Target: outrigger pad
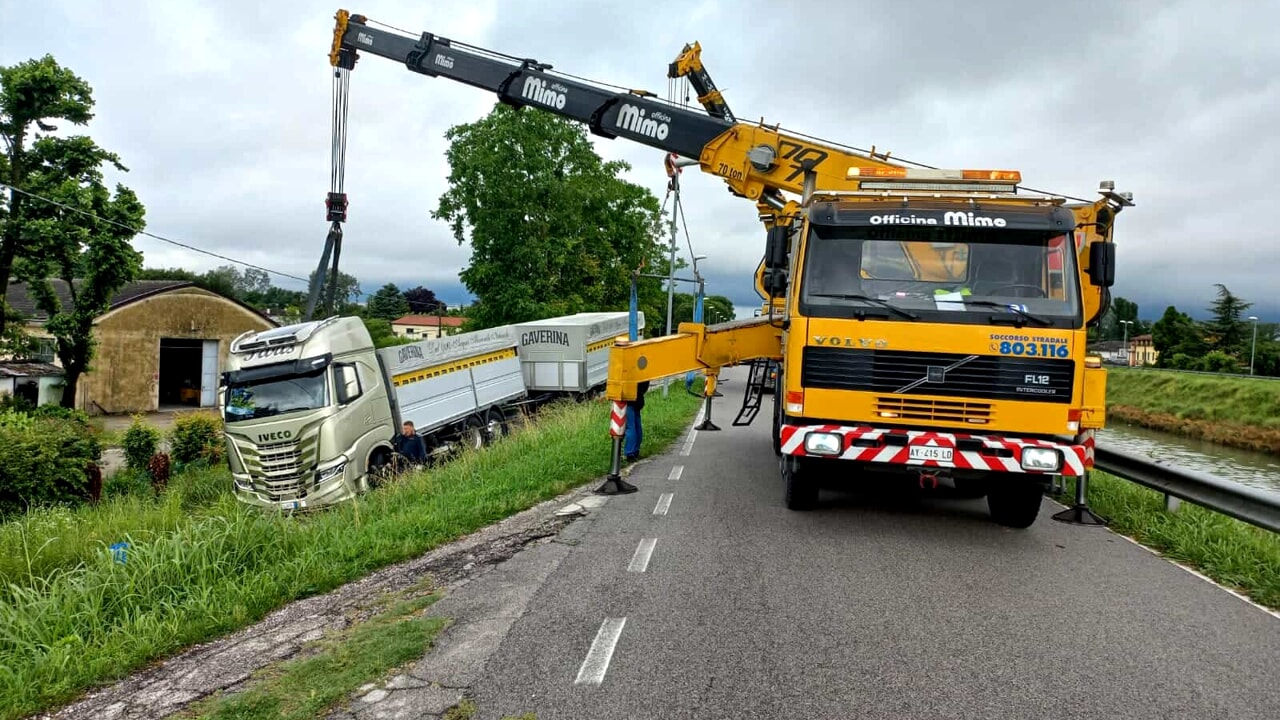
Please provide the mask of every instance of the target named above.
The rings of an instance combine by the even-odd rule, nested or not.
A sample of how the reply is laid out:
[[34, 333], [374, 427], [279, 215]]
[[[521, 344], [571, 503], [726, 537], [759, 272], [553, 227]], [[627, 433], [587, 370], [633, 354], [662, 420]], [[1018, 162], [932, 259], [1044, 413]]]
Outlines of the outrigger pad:
[[1055, 520], [1066, 523], [1080, 525], [1105, 526], [1107, 521], [1085, 506], [1077, 505], [1055, 514], [1051, 517]]
[[594, 490], [594, 494], [609, 495], [624, 494], [637, 492], [638, 488], [622, 479], [620, 475], [609, 475], [605, 481], [598, 487]]

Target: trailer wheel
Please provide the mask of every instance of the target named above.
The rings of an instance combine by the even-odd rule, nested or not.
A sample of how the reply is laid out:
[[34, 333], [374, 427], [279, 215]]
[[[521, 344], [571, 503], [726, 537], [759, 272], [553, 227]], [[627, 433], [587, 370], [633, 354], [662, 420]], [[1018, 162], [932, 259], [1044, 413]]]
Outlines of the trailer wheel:
[[1042, 503], [1043, 491], [1039, 485], [1033, 482], [1011, 478], [993, 483], [987, 494], [987, 502], [991, 518], [997, 523], [1010, 528], [1024, 529], [1031, 526], [1036, 520]]
[[490, 442], [507, 437], [510, 431], [509, 426], [509, 422], [503, 410], [496, 407], [492, 407], [487, 411], [486, 418], [486, 433], [487, 437]]
[[476, 416], [472, 416], [465, 421], [462, 433], [462, 443], [473, 450], [479, 450], [483, 448], [486, 443], [483, 420]]

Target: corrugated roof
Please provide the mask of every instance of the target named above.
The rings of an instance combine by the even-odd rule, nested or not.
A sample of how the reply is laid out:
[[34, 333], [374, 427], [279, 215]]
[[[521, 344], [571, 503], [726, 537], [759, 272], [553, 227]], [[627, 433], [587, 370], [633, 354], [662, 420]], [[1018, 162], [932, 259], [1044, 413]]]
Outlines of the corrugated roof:
[[[111, 310], [152, 295], [188, 286], [194, 287], [194, 283], [188, 281], [166, 280], [141, 280], [127, 285], [119, 290], [110, 301]], [[11, 281], [6, 291], [6, 302], [25, 317], [28, 321], [41, 322], [48, 320], [48, 315], [37, 307], [35, 298], [26, 282], [15, 282]], [[64, 279], [50, 280], [54, 291], [63, 307], [70, 307], [72, 303], [70, 289]], [[82, 281], [76, 280], [76, 287], [79, 287]]]
[[57, 366], [49, 363], [22, 361], [0, 361], [0, 377], [31, 377], [63, 375], [64, 371]]

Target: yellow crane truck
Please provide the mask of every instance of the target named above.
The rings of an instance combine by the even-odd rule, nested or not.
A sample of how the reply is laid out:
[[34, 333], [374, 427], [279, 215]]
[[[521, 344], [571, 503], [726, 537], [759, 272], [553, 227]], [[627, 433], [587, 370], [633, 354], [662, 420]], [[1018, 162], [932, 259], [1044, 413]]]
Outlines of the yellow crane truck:
[[[1044, 489], [1055, 476], [1084, 477], [1092, 465], [1092, 435], [1105, 421], [1105, 372], [1100, 358], [1086, 354], [1086, 330], [1108, 309], [1115, 270], [1114, 219], [1133, 199], [1104, 181], [1094, 202], [1025, 190], [1018, 170], [946, 170], [891, 160], [888, 153], [844, 147], [765, 124], [737, 121], [706, 71], [698, 44], [687, 45], [668, 69], [669, 78], [689, 78], [705, 111], [667, 102], [644, 90], [620, 90], [556, 72], [546, 63], [479, 48], [429, 33], [414, 37], [339, 10], [329, 59], [341, 78], [354, 68], [358, 52], [389, 58], [422, 75], [449, 79], [494, 92], [502, 102], [584, 122], [595, 135], [630, 140], [695, 162], [702, 171], [722, 178], [732, 193], [753, 202], [766, 229], [764, 256], [755, 273], [756, 290], [764, 300], [760, 316], [718, 324], [682, 323], [671, 336], [616, 344], [611, 354], [607, 393], [617, 415], [643, 382], [701, 369], [708, 377], [703, 429], [712, 429], [711, 402], [720, 368], [742, 364], [776, 364], [779, 373], [772, 417], [772, 439], [789, 509], [813, 508], [822, 477], [867, 482], [886, 473], [910, 476], [926, 486], [946, 485], [985, 494], [992, 519], [1009, 527], [1028, 527], [1038, 515]], [[748, 424], [758, 412], [768, 372], [754, 372], [735, 425]], [[635, 491], [620, 475], [621, 425], [611, 421], [613, 470], [599, 492]], [[1080, 489], [1076, 511], [1086, 514]]]

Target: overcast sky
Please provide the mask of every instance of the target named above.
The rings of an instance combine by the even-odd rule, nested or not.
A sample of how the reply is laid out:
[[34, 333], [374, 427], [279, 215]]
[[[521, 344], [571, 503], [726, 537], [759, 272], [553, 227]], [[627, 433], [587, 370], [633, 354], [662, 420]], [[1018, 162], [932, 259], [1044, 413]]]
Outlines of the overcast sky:
[[[1118, 294], [1140, 302], [1143, 317], [1156, 317], [1168, 303], [1197, 314], [1211, 301], [1216, 281], [1256, 304], [1252, 312], [1280, 320], [1280, 243], [1269, 219], [1280, 161], [1280, 41], [1280, 3], [1254, 2], [813, 2], [488, 0], [400, 2], [369, 0], [346, 9], [415, 33], [424, 31], [552, 64], [560, 71], [667, 95], [666, 68], [685, 42], [700, 40], [706, 65], [740, 120], [764, 120], [806, 133], [939, 166], [1020, 169], [1028, 186], [1093, 199], [1099, 180], [1112, 179], [1138, 202], [1118, 218]], [[87, 131], [131, 168], [124, 178], [146, 204], [149, 231], [302, 278], [316, 266], [327, 230], [322, 203], [329, 186], [331, 86], [327, 54], [337, 2], [265, 2], [0, 0], [0, 65], [50, 53], [93, 85], [98, 111]], [[468, 297], [456, 277], [470, 255], [430, 213], [446, 186], [445, 130], [485, 115], [496, 101], [488, 92], [415, 74], [387, 59], [365, 55], [352, 75], [346, 184], [351, 204], [342, 263], [370, 293], [383, 283], [424, 284], [454, 304]], [[746, 314], [758, 301], [749, 279], [762, 254], [764, 235], [751, 202], [729, 196], [722, 182], [691, 167], [682, 186], [689, 229], [712, 293], [728, 295]], [[596, 138], [599, 154], [632, 163], [630, 178], [662, 197], [666, 185], [661, 152], [623, 141]], [[147, 265], [206, 269], [225, 262], [141, 237]]]

